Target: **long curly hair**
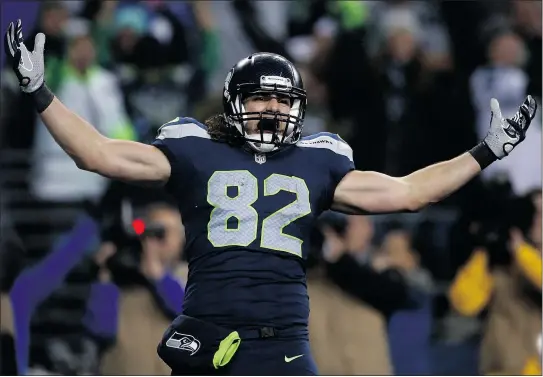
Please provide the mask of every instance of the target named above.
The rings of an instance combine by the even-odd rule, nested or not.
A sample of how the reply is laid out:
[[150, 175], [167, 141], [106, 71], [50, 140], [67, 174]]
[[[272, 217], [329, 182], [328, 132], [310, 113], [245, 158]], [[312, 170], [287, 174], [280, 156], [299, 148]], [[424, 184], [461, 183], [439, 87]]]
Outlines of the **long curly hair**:
[[206, 125], [208, 133], [212, 139], [221, 142], [225, 142], [229, 143], [233, 145], [242, 145], [244, 141], [240, 134], [232, 129], [228, 124], [224, 114], [220, 113], [221, 114], [216, 114], [206, 119], [204, 123]]

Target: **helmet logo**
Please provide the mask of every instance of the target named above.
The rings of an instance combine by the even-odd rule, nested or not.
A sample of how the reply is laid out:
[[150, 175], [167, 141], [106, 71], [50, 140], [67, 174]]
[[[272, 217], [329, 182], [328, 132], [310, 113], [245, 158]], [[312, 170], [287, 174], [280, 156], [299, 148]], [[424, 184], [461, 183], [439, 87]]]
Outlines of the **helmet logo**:
[[260, 86], [264, 89], [269, 89], [273, 90], [277, 86], [288, 89], [289, 91], [292, 87], [292, 84], [290, 79], [279, 76], [264, 76], [264, 75], [260, 77]]

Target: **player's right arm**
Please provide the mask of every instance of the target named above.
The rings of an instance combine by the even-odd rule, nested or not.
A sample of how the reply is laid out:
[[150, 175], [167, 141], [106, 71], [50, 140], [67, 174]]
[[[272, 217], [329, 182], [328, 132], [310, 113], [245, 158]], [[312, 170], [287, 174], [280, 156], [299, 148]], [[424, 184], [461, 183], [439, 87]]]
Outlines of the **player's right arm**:
[[79, 168], [97, 173], [109, 178], [149, 185], [161, 185], [168, 181], [171, 171], [170, 163], [164, 154], [157, 148], [153, 146], [131, 141], [111, 139], [100, 134], [95, 128], [66, 107], [55, 97], [44, 111], [40, 113], [40, 117], [53, 137], [66, 153], [72, 158]]
[[384, 213], [414, 211], [418, 211], [429, 205], [440, 201], [450, 195], [468, 182], [494, 161], [505, 157], [525, 138], [526, 132], [536, 114], [537, 104], [531, 96], [527, 97], [517, 112], [511, 119], [502, 117], [497, 99], [491, 99], [491, 118], [489, 131], [484, 140], [471, 150], [455, 158], [428, 166], [403, 177], [393, 177], [376, 172], [351, 171], [339, 183], [335, 189], [332, 208], [349, 213]]
[[45, 35], [39, 32], [35, 39], [34, 49], [31, 53], [25, 46], [22, 35], [22, 25], [19, 19], [16, 24], [10, 23], [5, 35], [4, 45], [7, 57], [11, 60], [13, 69], [19, 80], [21, 90], [32, 98], [42, 120], [55, 140], [62, 148], [75, 162], [79, 168], [97, 173], [106, 177], [126, 181], [143, 184], [161, 185], [167, 182], [171, 173], [171, 166], [165, 155], [155, 147], [136, 142], [110, 139], [102, 135], [91, 125], [67, 108], [49, 91], [44, 81], [44, 55]]

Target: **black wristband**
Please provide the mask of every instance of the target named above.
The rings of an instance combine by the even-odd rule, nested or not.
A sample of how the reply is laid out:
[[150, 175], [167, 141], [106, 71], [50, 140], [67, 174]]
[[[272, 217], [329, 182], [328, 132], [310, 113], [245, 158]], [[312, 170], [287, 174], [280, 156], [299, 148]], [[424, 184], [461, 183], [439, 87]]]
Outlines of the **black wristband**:
[[30, 94], [34, 102], [36, 109], [38, 113], [42, 113], [52, 102], [54, 98], [54, 95], [44, 83], [40, 88]]
[[497, 160], [497, 158], [490, 149], [484, 141], [482, 141], [469, 151], [469, 152], [477, 162], [480, 166], [482, 170], [489, 166], [493, 162]]

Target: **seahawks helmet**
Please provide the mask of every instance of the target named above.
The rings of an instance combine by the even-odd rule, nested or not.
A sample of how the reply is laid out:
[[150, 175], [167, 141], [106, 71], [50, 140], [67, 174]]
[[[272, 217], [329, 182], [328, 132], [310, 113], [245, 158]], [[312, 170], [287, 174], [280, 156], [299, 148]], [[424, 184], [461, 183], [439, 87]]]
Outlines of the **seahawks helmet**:
[[[307, 102], [306, 95], [300, 74], [293, 64], [282, 56], [270, 53], [256, 53], [239, 61], [229, 72], [225, 81], [223, 96], [224, 113], [228, 126], [254, 149], [262, 153], [274, 151], [285, 145], [297, 143], [301, 137]], [[291, 108], [289, 114], [277, 113], [268, 111], [260, 112], [247, 112], [244, 105], [245, 98], [259, 94], [273, 94], [290, 98]], [[247, 134], [247, 123], [251, 120], [257, 120], [259, 133], [253, 134]], [[279, 126], [281, 121], [287, 126], [281, 131]]]

